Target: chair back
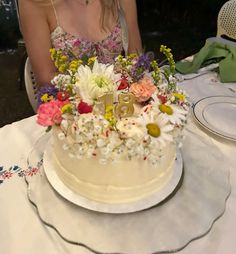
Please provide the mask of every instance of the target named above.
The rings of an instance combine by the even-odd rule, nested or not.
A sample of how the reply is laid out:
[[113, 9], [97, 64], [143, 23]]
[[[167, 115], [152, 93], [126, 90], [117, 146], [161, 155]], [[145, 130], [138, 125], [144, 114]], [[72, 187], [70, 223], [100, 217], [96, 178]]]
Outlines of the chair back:
[[35, 112], [37, 111], [37, 84], [35, 80], [34, 74], [31, 67], [30, 63], [29, 58], [27, 58], [25, 64], [24, 75], [26, 91], [31, 105], [32, 107]]
[[217, 37], [225, 37], [223, 36], [230, 38], [234, 40], [236, 40], [236, 0], [229, 0], [231, 1], [227, 1], [221, 8], [218, 14], [217, 25]]

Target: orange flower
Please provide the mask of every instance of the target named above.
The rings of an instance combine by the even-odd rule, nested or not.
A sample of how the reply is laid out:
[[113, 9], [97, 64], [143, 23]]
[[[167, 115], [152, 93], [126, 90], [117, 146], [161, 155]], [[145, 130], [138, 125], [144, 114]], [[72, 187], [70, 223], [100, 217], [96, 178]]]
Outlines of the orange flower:
[[156, 86], [155, 86], [150, 78], [146, 77], [144, 77], [144, 78], [135, 83], [133, 83], [130, 87], [130, 92], [132, 92], [133, 93], [135, 97], [138, 102], [143, 102], [147, 101], [156, 90]]

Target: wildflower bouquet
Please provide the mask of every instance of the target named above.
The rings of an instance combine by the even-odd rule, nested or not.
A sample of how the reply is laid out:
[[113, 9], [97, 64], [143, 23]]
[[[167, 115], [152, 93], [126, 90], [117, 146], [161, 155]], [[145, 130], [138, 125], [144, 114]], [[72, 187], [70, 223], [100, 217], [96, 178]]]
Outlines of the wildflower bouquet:
[[188, 111], [188, 104], [184, 92], [177, 88], [174, 76], [175, 64], [171, 51], [166, 46], [161, 46], [160, 50], [166, 57], [169, 63], [168, 68], [161, 69], [152, 54], [148, 53], [140, 55], [132, 54], [126, 57], [118, 56], [113, 65], [99, 63], [95, 57], [75, 60], [71, 62], [59, 51], [51, 49], [51, 56], [60, 73], [52, 81], [52, 86], [42, 88], [38, 94], [38, 113], [37, 122], [41, 125], [48, 127], [48, 131], [53, 126], [57, 126], [61, 129], [60, 138], [65, 138], [72, 133], [76, 140], [76, 144], [81, 144], [81, 154], [95, 154], [98, 149], [103, 149], [105, 161], [110, 155], [114, 160], [114, 155], [125, 150], [129, 157], [134, 156], [153, 159], [152, 153], [155, 149], [159, 149], [169, 143], [174, 141], [180, 136], [181, 130], [185, 123]]

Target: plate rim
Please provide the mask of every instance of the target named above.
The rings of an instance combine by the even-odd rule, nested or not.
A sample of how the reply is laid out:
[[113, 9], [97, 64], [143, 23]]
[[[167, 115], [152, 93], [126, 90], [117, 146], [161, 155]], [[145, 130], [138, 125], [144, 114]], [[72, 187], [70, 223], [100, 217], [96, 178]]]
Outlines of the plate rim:
[[131, 213], [141, 211], [150, 208], [159, 204], [168, 198], [177, 188], [182, 178], [184, 169], [183, 168], [183, 160], [181, 152], [178, 147], [176, 151], [176, 156], [173, 167], [173, 173], [168, 183], [164, 186], [162, 190], [155, 193], [153, 193], [142, 199], [137, 201], [129, 202], [118, 204], [111, 204], [101, 203], [96, 201], [90, 200], [74, 192], [70, 189], [61, 181], [56, 172], [53, 168], [54, 166], [55, 160], [53, 160], [52, 151], [52, 146], [48, 146], [44, 152], [43, 157], [43, 169], [45, 173], [46, 177], [50, 184], [57, 193], [68, 201], [74, 204], [87, 209], [98, 212], [116, 214]]
[[236, 97], [232, 96], [226, 96], [221, 95], [217, 96], [208, 96], [201, 99], [194, 103], [194, 105], [192, 107], [192, 113], [193, 117], [197, 123], [201, 125], [204, 128], [210, 132], [222, 138], [232, 141], [236, 142], [236, 135], [231, 136], [221, 133], [220, 132], [216, 130], [211, 128], [207, 122], [203, 121], [200, 120], [197, 113], [196, 114], [196, 109], [203, 101], [207, 101], [212, 99], [215, 98], [231, 98], [235, 100], [235, 104], [236, 102]]

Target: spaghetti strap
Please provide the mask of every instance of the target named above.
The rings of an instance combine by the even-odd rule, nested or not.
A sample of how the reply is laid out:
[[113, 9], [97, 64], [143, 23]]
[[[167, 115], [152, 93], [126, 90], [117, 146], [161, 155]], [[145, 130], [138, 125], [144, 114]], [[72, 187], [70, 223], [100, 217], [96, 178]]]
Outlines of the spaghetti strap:
[[122, 43], [125, 54], [126, 56], [128, 53], [128, 30], [126, 21], [125, 17], [124, 12], [121, 5], [119, 0], [117, 0], [117, 4], [118, 12], [118, 16], [121, 27], [122, 39]]
[[122, 8], [119, 8], [118, 11], [119, 21], [121, 26], [122, 38], [122, 42], [125, 53], [126, 56], [128, 53], [128, 33], [127, 24], [125, 19], [124, 12]]
[[57, 26], [57, 27], [61, 26], [59, 24], [59, 20], [57, 14], [56, 9], [54, 5], [53, 0], [51, 0], [51, 2], [53, 9], [56, 20]]

